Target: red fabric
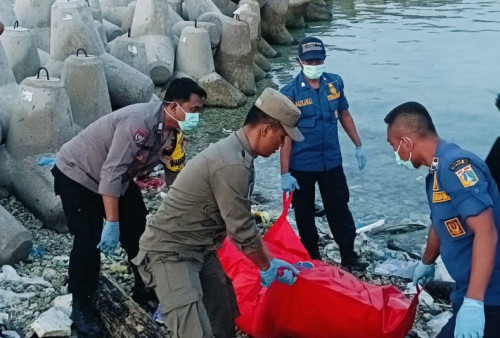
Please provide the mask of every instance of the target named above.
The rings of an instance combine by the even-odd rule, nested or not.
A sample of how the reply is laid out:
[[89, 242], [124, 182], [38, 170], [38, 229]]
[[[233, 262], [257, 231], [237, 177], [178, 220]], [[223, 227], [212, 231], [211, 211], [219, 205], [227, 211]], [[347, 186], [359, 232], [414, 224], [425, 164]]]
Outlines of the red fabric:
[[165, 185], [165, 181], [163, 178], [159, 178], [149, 177], [143, 180], [137, 180], [135, 181], [138, 186], [141, 190], [158, 189], [164, 186]]
[[[312, 260], [288, 222], [286, 216], [291, 200], [291, 195], [285, 203], [283, 213], [264, 237], [264, 241], [274, 256], [296, 265], [301, 271], [295, 284], [291, 286], [275, 282], [268, 288], [261, 287], [258, 268], [249, 260], [227, 239], [217, 254], [228, 276], [232, 279], [241, 314], [235, 322], [242, 331], [254, 337], [361, 337], [365, 338], [390, 337], [398, 338], [404, 337], [413, 324], [418, 303], [417, 297], [410, 301], [394, 286], [378, 286], [363, 282], [344, 270], [317, 260]], [[314, 266], [310, 269], [302, 268], [300, 262], [310, 262]]]

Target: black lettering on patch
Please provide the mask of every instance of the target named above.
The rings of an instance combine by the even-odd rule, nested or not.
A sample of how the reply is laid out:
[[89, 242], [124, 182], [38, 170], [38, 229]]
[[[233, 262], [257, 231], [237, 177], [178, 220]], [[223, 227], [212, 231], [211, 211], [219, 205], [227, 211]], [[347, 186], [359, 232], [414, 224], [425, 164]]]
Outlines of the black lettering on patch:
[[452, 164], [449, 168], [449, 170], [454, 171], [458, 166], [465, 165], [470, 163], [470, 159], [466, 158], [461, 158], [463, 159], [459, 159]]

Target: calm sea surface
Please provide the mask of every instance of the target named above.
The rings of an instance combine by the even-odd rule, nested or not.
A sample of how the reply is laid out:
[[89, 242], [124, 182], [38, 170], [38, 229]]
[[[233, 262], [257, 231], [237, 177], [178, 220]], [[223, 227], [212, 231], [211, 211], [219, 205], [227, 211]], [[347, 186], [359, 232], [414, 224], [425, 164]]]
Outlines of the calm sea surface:
[[[312, 35], [323, 39], [327, 49], [326, 70], [342, 76], [351, 111], [363, 141], [363, 146], [368, 155], [368, 164], [364, 171], [359, 172], [354, 154], [354, 146], [342, 130], [340, 136], [345, 170], [351, 194], [350, 206], [357, 224], [366, 224], [382, 219], [389, 223], [428, 223], [428, 210], [424, 189], [425, 169], [412, 171], [396, 166], [392, 150], [386, 140], [386, 128], [383, 118], [395, 106], [406, 101], [417, 101], [426, 106], [433, 118], [440, 136], [475, 152], [484, 159], [495, 138], [500, 135], [500, 114], [494, 105], [495, 96], [500, 90], [500, 1], [368, 1], [336, 0], [330, 7], [334, 17], [331, 22], [309, 23], [306, 29], [290, 30], [297, 40]], [[257, 159], [255, 197], [262, 203], [259, 208], [279, 214], [281, 202], [279, 174], [279, 157], [277, 153], [268, 159]], [[205, 114], [198, 133], [193, 138], [193, 152], [198, 151], [209, 143], [225, 136], [221, 129], [238, 129], [248, 108], [241, 111], [210, 110]], [[281, 88], [300, 71], [295, 61], [297, 45], [285, 47], [275, 47], [282, 55], [272, 61], [274, 70], [270, 72], [270, 81]], [[256, 98], [249, 98], [250, 103]]]

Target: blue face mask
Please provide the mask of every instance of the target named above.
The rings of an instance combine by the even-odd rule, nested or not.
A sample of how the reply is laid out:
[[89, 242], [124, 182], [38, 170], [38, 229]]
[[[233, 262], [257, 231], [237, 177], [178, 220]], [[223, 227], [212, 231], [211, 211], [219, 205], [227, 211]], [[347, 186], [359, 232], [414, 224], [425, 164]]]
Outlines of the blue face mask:
[[[402, 139], [397, 149], [394, 153], [395, 153], [396, 161], [397, 164], [411, 170], [414, 169], [416, 169], [413, 165], [412, 161], [411, 163], [412, 152], [410, 151], [409, 159], [407, 160], [403, 160], [400, 158], [399, 151], [401, 145], [403, 140]], [[411, 139], [407, 138], [405, 139], [407, 139], [412, 143]]]
[[185, 116], [184, 120], [181, 121], [169, 114], [169, 115], [177, 121], [179, 125], [179, 128], [183, 131], [188, 131], [195, 130], [199, 122], [199, 117], [200, 113], [186, 112], [179, 104], [179, 108], [184, 112]]
[[326, 69], [324, 64], [318, 65], [304, 65], [301, 61], [301, 63], [303, 67], [303, 72], [306, 77], [310, 79], [319, 79], [325, 70]]

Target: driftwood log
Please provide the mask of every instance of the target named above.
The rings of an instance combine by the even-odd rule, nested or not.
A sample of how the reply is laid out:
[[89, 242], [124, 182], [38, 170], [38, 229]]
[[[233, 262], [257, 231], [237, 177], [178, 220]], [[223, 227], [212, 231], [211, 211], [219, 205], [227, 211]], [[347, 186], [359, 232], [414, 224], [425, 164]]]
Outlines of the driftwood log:
[[112, 338], [151, 338], [170, 337], [168, 331], [164, 326], [160, 326], [152, 320], [145, 310], [135, 303], [133, 299], [127, 295], [110, 275], [104, 272], [101, 272], [98, 291], [96, 307], [107, 330]]

